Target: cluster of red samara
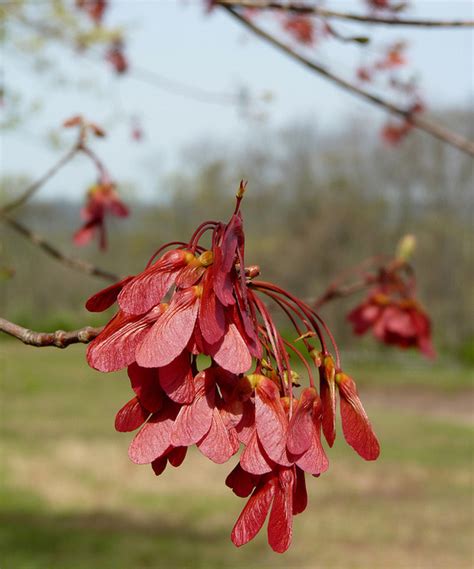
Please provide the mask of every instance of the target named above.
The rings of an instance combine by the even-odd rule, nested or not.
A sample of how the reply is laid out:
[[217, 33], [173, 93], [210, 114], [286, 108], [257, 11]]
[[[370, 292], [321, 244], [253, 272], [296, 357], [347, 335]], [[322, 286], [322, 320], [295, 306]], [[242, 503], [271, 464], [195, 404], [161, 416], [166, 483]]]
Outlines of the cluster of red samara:
[[419, 349], [427, 358], [434, 358], [436, 354], [431, 340], [431, 322], [429, 316], [414, 297], [410, 287], [409, 287], [395, 275], [393, 279], [382, 276], [382, 280], [369, 293], [366, 299], [349, 313], [347, 317], [353, 326], [353, 330], [356, 335], [362, 335], [371, 330], [375, 338], [383, 343], [404, 349], [409, 348]]
[[[198, 227], [188, 242], [174, 242], [161, 248], [140, 274], [128, 277], [91, 297], [87, 303], [89, 311], [103, 311], [117, 301], [120, 309], [88, 348], [88, 362], [95, 369], [106, 372], [127, 368], [135, 396], [117, 413], [115, 426], [121, 432], [139, 430], [130, 444], [129, 456], [136, 464], [150, 464], [158, 476], [169, 463], [176, 468], [184, 461], [188, 446], [196, 445], [200, 452], [216, 463], [224, 463], [240, 452], [238, 463], [228, 475], [226, 483], [238, 497], [249, 498], [232, 531], [232, 541], [239, 547], [254, 538], [269, 515], [268, 542], [276, 552], [285, 552], [292, 541], [292, 517], [304, 511], [307, 504], [305, 474], [317, 477], [328, 469], [328, 460], [321, 441], [321, 430], [329, 446], [335, 441], [336, 397], [339, 393], [342, 430], [347, 441], [365, 460], [375, 460], [379, 454], [379, 444], [358, 396], [354, 380], [342, 371], [338, 351], [331, 333], [321, 318], [309, 305], [275, 285], [258, 279], [259, 269], [255, 266], [246, 267], [244, 259], [244, 235], [240, 204], [246, 186], [241, 183], [235, 210], [228, 223], [206, 221]], [[281, 336], [262, 297], [272, 300], [287, 315], [295, 330], [296, 345]], [[204, 248], [200, 243], [206, 233], [210, 235], [210, 248]], [[312, 373], [317, 370], [320, 380], [317, 388]]]
[[84, 222], [81, 228], [74, 234], [73, 239], [75, 244], [81, 246], [89, 243], [97, 233], [99, 239], [99, 245], [102, 250], [105, 250], [107, 246], [107, 240], [105, 222], [107, 213], [121, 218], [129, 216], [129, 210], [121, 200], [115, 188], [115, 184], [107, 180], [103, 180], [92, 186], [87, 193], [86, 204], [81, 211], [81, 216]]

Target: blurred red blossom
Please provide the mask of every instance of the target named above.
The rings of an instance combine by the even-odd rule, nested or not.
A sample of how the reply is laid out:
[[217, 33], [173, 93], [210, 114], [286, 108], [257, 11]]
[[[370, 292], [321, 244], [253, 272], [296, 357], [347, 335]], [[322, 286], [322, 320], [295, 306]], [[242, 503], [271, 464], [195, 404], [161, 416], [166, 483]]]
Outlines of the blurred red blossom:
[[99, 240], [99, 245], [102, 250], [106, 249], [107, 244], [105, 222], [106, 215], [109, 213], [115, 216], [122, 217], [127, 217], [130, 212], [120, 199], [115, 188], [115, 184], [109, 181], [103, 181], [94, 185], [88, 190], [86, 204], [81, 211], [81, 216], [84, 221], [83, 225], [73, 236], [74, 243], [79, 246], [85, 245], [91, 241], [97, 233]]
[[396, 42], [396, 43], [388, 47], [383, 57], [374, 64], [374, 69], [384, 70], [388, 70], [396, 68], [402, 66], [406, 65], [408, 61], [406, 54], [406, 47], [407, 47], [405, 42]]
[[287, 32], [297, 41], [305, 45], [313, 45], [315, 40], [315, 32], [314, 23], [309, 16], [295, 15], [286, 16], [283, 22], [283, 29]]
[[144, 131], [141, 123], [137, 118], [133, 118], [131, 124], [130, 137], [131, 135], [132, 140], [136, 142], [140, 142], [143, 140], [144, 136]]
[[421, 100], [417, 100], [415, 95], [415, 101], [411, 106], [407, 114], [407, 118], [395, 120], [396, 119], [390, 119], [382, 128], [381, 132], [382, 140], [387, 144], [396, 146], [400, 144], [412, 130], [414, 126], [410, 120], [410, 116], [424, 112], [425, 106]]
[[[155, 475], [161, 474], [168, 463], [177, 468], [183, 461], [188, 447], [194, 445], [212, 462], [225, 463], [243, 447], [238, 464], [225, 481], [238, 497], [250, 497], [232, 531], [232, 541], [239, 547], [257, 535], [269, 513], [268, 542], [275, 551], [282, 553], [289, 547], [292, 537], [292, 517], [304, 510], [307, 503], [305, 473], [318, 477], [328, 469], [329, 463], [321, 442], [322, 429], [331, 447], [334, 441], [336, 391], [340, 394], [340, 408], [343, 433], [348, 443], [366, 460], [375, 460], [379, 453], [379, 445], [357, 393], [354, 380], [342, 372], [338, 349], [333, 337], [323, 320], [308, 304], [269, 282], [257, 280], [259, 269], [255, 266], [245, 267], [245, 239], [240, 205], [247, 184], [241, 183], [234, 212], [228, 223], [209, 221], [202, 222], [187, 242], [172, 242], [159, 248], [140, 274], [127, 277], [91, 297], [85, 306], [92, 311], [103, 311], [117, 301], [119, 310], [88, 348], [87, 357], [90, 366], [106, 373], [127, 367], [134, 397], [119, 410], [116, 419], [116, 430], [127, 432], [140, 429], [129, 446], [129, 456], [136, 464], [151, 464]], [[316, 389], [311, 366], [297, 348], [282, 338], [261, 294], [275, 302], [288, 316], [315, 369], [320, 369], [320, 395]], [[299, 375], [294, 369], [288, 348], [306, 372], [309, 384], [298, 393]], [[198, 364], [200, 354], [210, 357], [210, 364], [203, 370]], [[203, 247], [200, 240], [209, 233], [210, 248]], [[328, 340], [335, 349], [334, 359], [329, 350]]]
[[362, 66], [360, 66], [359, 68], [358, 66], [356, 73], [357, 73], [357, 77], [360, 81], [367, 82], [371, 81], [372, 77], [372, 73], [370, 69], [366, 67]]
[[125, 54], [123, 40], [115, 40], [109, 47], [106, 52], [105, 57], [106, 61], [108, 61], [116, 73], [120, 75], [126, 73], [129, 67], [129, 64]]
[[398, 12], [406, 8], [409, 2], [402, 2], [399, 0], [393, 1], [395, 0], [365, 0], [369, 7], [375, 10], [383, 10], [387, 11]]
[[105, 131], [100, 127], [96, 123], [88, 121], [81, 115], [75, 115], [63, 121], [63, 127], [67, 128], [78, 127], [80, 128], [80, 136], [83, 143], [86, 134], [88, 131], [92, 132], [95, 136], [100, 137], [105, 137]]
[[382, 127], [381, 134], [382, 140], [387, 144], [396, 146], [402, 142], [412, 129], [412, 125], [407, 121], [389, 121]]
[[74, 115], [63, 122], [64, 128], [71, 128], [78, 127], [78, 139], [76, 145], [76, 151], [86, 156], [92, 163], [97, 172], [98, 182], [89, 188], [86, 195], [86, 203], [81, 212], [81, 216], [84, 221], [83, 225], [73, 236], [74, 243], [79, 246], [88, 244], [97, 233], [99, 240], [99, 248], [105, 251], [107, 244], [105, 221], [106, 215], [110, 214], [119, 217], [126, 217], [130, 214], [127, 207], [120, 199], [116, 190], [116, 186], [104, 165], [97, 155], [88, 144], [88, 137], [89, 131], [97, 137], [105, 137], [105, 131], [95, 123], [85, 119], [82, 115]]
[[398, 291], [394, 291], [391, 286], [382, 286], [373, 290], [366, 299], [349, 313], [348, 320], [352, 323], [355, 334], [362, 335], [371, 329], [375, 338], [388, 345], [394, 345], [404, 349], [414, 347], [418, 349], [429, 358], [433, 358], [435, 354], [431, 338], [431, 323], [429, 317], [416, 300], [412, 298], [399, 298]]
[[107, 8], [108, 4], [107, 0], [76, 0], [76, 7], [80, 10], [84, 11], [91, 19], [96, 25], [101, 25], [105, 12]]

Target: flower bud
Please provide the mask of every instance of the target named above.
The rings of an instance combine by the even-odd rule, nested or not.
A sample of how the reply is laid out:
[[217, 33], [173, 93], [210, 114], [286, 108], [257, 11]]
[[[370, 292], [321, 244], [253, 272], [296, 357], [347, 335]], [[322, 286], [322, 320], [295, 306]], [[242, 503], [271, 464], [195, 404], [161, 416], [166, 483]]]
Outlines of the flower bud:
[[253, 373], [255, 374], [249, 374], [243, 377], [248, 380], [250, 384], [252, 389], [255, 389], [261, 381], [267, 379], [264, 375]]
[[416, 240], [415, 236], [411, 234], [407, 234], [402, 238], [398, 244], [397, 248], [396, 257], [399, 260], [406, 262], [410, 259], [413, 254], [416, 247]]
[[242, 199], [246, 190], [246, 189], [248, 182], [243, 180], [241, 180], [240, 183], [239, 188], [236, 194], [237, 199]]
[[210, 250], [206, 250], [208, 251], [204, 251], [199, 257], [198, 260], [201, 265], [205, 267], [206, 267], [210, 266], [213, 262], [213, 252]]

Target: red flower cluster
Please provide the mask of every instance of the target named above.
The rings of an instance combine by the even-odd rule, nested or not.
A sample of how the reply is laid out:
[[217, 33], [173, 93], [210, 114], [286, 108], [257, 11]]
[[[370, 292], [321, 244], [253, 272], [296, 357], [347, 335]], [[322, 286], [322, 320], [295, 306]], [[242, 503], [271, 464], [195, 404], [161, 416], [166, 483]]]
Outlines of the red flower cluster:
[[76, 0], [76, 7], [80, 10], [84, 11], [91, 19], [96, 25], [100, 25], [102, 22], [104, 14], [106, 10], [108, 4], [107, 0]]
[[401, 348], [408, 348], [413, 347], [417, 348], [426, 356], [430, 358], [436, 357], [431, 338], [431, 325], [429, 317], [420, 306], [418, 302], [409, 296], [400, 296], [400, 288], [387, 285], [376, 287], [363, 302], [348, 314], [348, 320], [352, 323], [355, 334], [362, 335], [371, 329], [375, 337], [380, 341], [388, 345], [395, 345]]
[[[408, 61], [406, 55], [406, 44], [403, 42], [397, 42], [388, 46], [381, 58], [378, 58], [369, 64], [357, 68], [356, 73], [358, 80], [365, 82], [369, 82], [373, 80], [376, 75], [382, 72], [390, 72], [406, 65]], [[398, 82], [394, 82], [392, 76], [389, 85], [395, 89], [399, 89], [400, 86]]]
[[406, 137], [411, 131], [413, 127], [411, 123], [407, 121], [394, 121], [390, 120], [382, 127], [381, 134], [382, 139], [385, 143], [389, 145], [396, 146], [400, 144]]
[[309, 46], [314, 44], [315, 38], [315, 29], [313, 21], [310, 17], [302, 15], [288, 15], [283, 22], [283, 29], [291, 35], [296, 41]]
[[126, 57], [124, 49], [124, 43], [120, 40], [115, 40], [109, 47], [105, 55], [105, 59], [112, 67], [116, 73], [120, 75], [126, 73], [129, 67], [129, 63]]
[[393, 72], [406, 65], [407, 59], [405, 54], [406, 46], [405, 42], [397, 42], [387, 48], [382, 58], [376, 60], [370, 64], [361, 66], [356, 70], [357, 79], [361, 82], [370, 82], [381, 75], [388, 74], [388, 85], [403, 101], [402, 105], [407, 109], [405, 116], [397, 119], [389, 119], [383, 126], [381, 132], [382, 140], [389, 145], [395, 146], [401, 143], [413, 129], [413, 123], [410, 119], [415, 115], [423, 112], [425, 107], [418, 91], [417, 81], [412, 80], [408, 81], [399, 79]]
[[[141, 274], [128, 277], [91, 297], [85, 306], [92, 311], [103, 311], [117, 301], [120, 309], [97, 338], [89, 345], [87, 356], [89, 364], [100, 371], [110, 372], [126, 367], [135, 396], [117, 413], [116, 428], [120, 431], [132, 431], [141, 427], [130, 445], [129, 456], [136, 464], [150, 464], [157, 476], [170, 464], [175, 467], [182, 464], [189, 446], [196, 445], [200, 452], [216, 463], [224, 463], [242, 449], [238, 463], [225, 482], [238, 497], [250, 497], [232, 531], [232, 541], [239, 547], [257, 535], [269, 512], [268, 541], [275, 551], [284, 552], [291, 543], [293, 516], [303, 512], [307, 503], [305, 473], [318, 476], [328, 469], [328, 460], [321, 442], [321, 429], [330, 447], [335, 440], [336, 394], [338, 390], [343, 433], [348, 443], [366, 460], [375, 460], [379, 454], [379, 445], [359, 398], [354, 380], [341, 371], [338, 351], [330, 332], [318, 314], [302, 301], [273, 284], [256, 279], [260, 269], [244, 264], [244, 235], [240, 204], [246, 185], [241, 184], [234, 213], [227, 224], [210, 220], [201, 224], [188, 242], [173, 242], [159, 249]], [[309, 362], [294, 344], [282, 338], [262, 298], [262, 294], [276, 303], [288, 317], [309, 356]], [[298, 391], [299, 377], [294, 365], [305, 370], [309, 385]], [[210, 231], [210, 246], [207, 250], [200, 245], [202, 237]], [[319, 371], [319, 394], [313, 378], [313, 369]], [[336, 352], [334, 360], [327, 347], [328, 339]], [[210, 356], [210, 364], [203, 365], [201, 355]]]
[[132, 119], [130, 135], [133, 141], [137, 142], [141, 142], [143, 140], [144, 136], [144, 131], [143, 127], [141, 123], [136, 117]]
[[68, 128], [72, 128], [79, 127], [79, 138], [82, 144], [84, 143], [86, 139], [89, 132], [95, 136], [100, 138], [105, 137], [105, 133], [103, 129], [95, 123], [87, 120], [81, 115], [75, 115], [63, 121], [63, 127]]
[[366, 3], [374, 10], [381, 10], [394, 12], [398, 12], [407, 7], [407, 1], [391, 0], [366, 0]]
[[115, 184], [109, 181], [103, 181], [96, 184], [90, 188], [87, 194], [87, 199], [85, 207], [81, 211], [81, 216], [84, 221], [83, 225], [74, 235], [73, 239], [75, 244], [81, 246], [89, 243], [98, 233], [100, 248], [104, 250], [107, 246], [105, 220], [107, 213], [120, 217], [127, 217], [130, 212], [120, 199], [115, 188]]
[[105, 218], [108, 213], [120, 217], [125, 217], [129, 216], [129, 211], [117, 194], [116, 187], [103, 163], [87, 143], [89, 134], [102, 138], [106, 136], [104, 130], [96, 124], [87, 120], [81, 115], [76, 115], [62, 122], [65, 128], [78, 128], [78, 138], [75, 151], [80, 152], [90, 160], [96, 169], [99, 181], [89, 189], [86, 198], [86, 205], [81, 211], [81, 216], [84, 221], [83, 225], [74, 235], [73, 239], [75, 244], [80, 246], [89, 243], [97, 232], [99, 236], [100, 249], [106, 249], [106, 241]]
[[414, 127], [409, 117], [424, 111], [424, 105], [420, 100], [416, 100], [412, 105], [408, 112], [408, 116], [405, 120], [389, 120], [383, 127], [381, 133], [382, 138], [387, 144], [396, 146], [401, 143], [412, 130]]

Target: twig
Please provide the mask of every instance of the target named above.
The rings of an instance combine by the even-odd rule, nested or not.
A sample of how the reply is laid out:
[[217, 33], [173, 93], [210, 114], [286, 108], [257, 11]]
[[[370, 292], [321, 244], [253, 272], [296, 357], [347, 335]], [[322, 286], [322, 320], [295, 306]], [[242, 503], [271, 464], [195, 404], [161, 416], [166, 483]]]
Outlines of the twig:
[[60, 330], [53, 332], [38, 332], [30, 330], [0, 317], [0, 331], [5, 333], [18, 339], [25, 344], [37, 347], [42, 347], [53, 346], [59, 348], [64, 348], [72, 344], [82, 343], [86, 344], [93, 340], [102, 331], [103, 327], [95, 328], [89, 326], [76, 330], [67, 332]]
[[66, 266], [82, 272], [86, 274], [104, 279], [111, 282], [116, 282], [120, 280], [119, 276], [104, 270], [86, 261], [72, 257], [67, 256], [52, 245], [40, 235], [34, 232], [19, 222], [1, 214], [0, 219], [16, 231], [28, 239], [34, 244], [41, 248], [45, 252]]
[[349, 296], [363, 290], [372, 284], [377, 279], [372, 279], [368, 277], [350, 285], [343, 287], [331, 286], [317, 299], [310, 302], [312, 308], [317, 310], [327, 303], [332, 300]]
[[244, 16], [229, 6], [221, 5], [222, 9], [227, 11], [232, 16], [257, 35], [264, 39], [303, 65], [328, 79], [342, 88], [355, 94], [379, 106], [384, 108], [392, 113], [402, 117], [412, 125], [447, 143], [474, 157], [474, 143], [440, 125], [431, 122], [366, 91], [360, 87], [337, 75], [321, 65], [310, 60], [295, 51], [290, 47], [262, 29], [249, 20]]
[[198, 102], [222, 105], [241, 105], [241, 97], [237, 94], [224, 92], [210, 91], [195, 85], [187, 84], [164, 77], [148, 69], [133, 65], [127, 74], [132, 78], [170, 93], [194, 100]]
[[237, 7], [255, 9], [263, 9], [278, 10], [302, 14], [318, 16], [324, 18], [332, 18], [372, 24], [387, 25], [420, 27], [437, 28], [470, 27], [474, 26], [474, 20], [443, 20], [421, 19], [391, 17], [371, 15], [363, 15], [327, 9], [317, 6], [299, 2], [283, 2], [267, 0], [214, 0], [214, 4], [229, 7]]
[[[218, 105], [242, 107], [243, 97], [238, 93], [219, 91], [212, 91], [190, 83], [185, 83], [159, 74], [152, 70], [138, 66], [132, 65], [124, 76], [155, 87], [165, 92], [178, 95], [198, 102]], [[75, 50], [75, 45], [67, 36], [63, 31], [54, 26], [46, 25], [42, 22], [29, 19], [22, 15], [14, 14], [16, 21], [33, 30], [41, 34], [49, 36], [58, 41], [64, 41]], [[102, 58], [101, 54], [96, 49], [90, 49], [82, 53], [82, 57], [87, 59], [96, 63], [100, 63]], [[256, 101], [260, 99], [265, 103], [265, 95], [253, 97]]]
[[42, 176], [25, 189], [23, 193], [20, 196], [4, 206], [0, 210], [0, 214], [8, 213], [22, 205], [52, 177], [67, 163], [77, 154], [79, 147], [77, 142], [65, 155]]

